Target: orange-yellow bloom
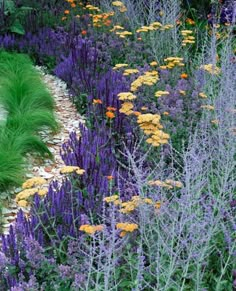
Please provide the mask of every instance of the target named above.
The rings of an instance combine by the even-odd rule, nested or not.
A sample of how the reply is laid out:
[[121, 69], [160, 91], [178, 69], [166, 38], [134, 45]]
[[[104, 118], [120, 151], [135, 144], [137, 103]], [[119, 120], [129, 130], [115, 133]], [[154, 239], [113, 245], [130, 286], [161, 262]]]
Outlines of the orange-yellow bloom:
[[188, 78], [188, 74], [184, 73], [183, 73], [179, 76], [183, 79], [187, 79]]
[[107, 117], [111, 119], [112, 119], [116, 116], [115, 115], [113, 112], [109, 111], [107, 111], [106, 114]]

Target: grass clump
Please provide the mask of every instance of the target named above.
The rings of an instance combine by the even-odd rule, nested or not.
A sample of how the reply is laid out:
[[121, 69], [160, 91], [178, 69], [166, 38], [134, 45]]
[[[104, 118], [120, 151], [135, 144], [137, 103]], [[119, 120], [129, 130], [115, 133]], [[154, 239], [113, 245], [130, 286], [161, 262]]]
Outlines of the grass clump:
[[53, 99], [41, 81], [38, 73], [34, 68], [30, 60], [26, 55], [20, 54], [15, 54], [4, 52], [0, 52], [0, 103], [7, 113], [7, 117], [5, 121], [0, 124], [0, 190], [3, 190], [10, 186], [21, 184], [24, 173], [24, 154], [31, 152], [37, 152], [43, 155], [51, 155], [50, 151], [37, 134], [37, 132], [45, 126], [53, 130], [57, 130], [57, 124], [54, 117], [53, 111], [54, 103]]

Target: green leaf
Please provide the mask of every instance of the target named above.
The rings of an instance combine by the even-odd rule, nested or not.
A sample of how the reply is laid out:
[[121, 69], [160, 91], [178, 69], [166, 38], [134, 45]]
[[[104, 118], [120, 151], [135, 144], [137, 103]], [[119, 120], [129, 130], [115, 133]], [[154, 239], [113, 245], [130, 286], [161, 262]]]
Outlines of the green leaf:
[[5, 4], [4, 9], [4, 14], [6, 15], [15, 13], [16, 9], [14, 2], [15, 1], [8, 0], [6, 2], [5, 0], [4, 6]]
[[25, 33], [24, 27], [23, 27], [18, 19], [16, 19], [10, 27], [10, 31], [21, 35], [24, 35]]

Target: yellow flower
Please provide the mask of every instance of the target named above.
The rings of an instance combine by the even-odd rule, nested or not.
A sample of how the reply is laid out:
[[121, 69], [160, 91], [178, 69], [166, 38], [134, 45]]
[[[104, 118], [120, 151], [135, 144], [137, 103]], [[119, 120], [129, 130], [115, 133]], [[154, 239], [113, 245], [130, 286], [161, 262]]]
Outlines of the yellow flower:
[[157, 91], [156, 93], [155, 91], [155, 96], [157, 97], [166, 96], [164, 95], [168, 95], [171, 94], [167, 91]]
[[115, 1], [111, 3], [113, 4], [112, 5], [117, 7], [121, 7], [125, 5], [120, 1]]
[[25, 200], [21, 200], [16, 203], [21, 207], [27, 207], [28, 206], [28, 202]]
[[122, 231], [129, 232], [133, 232], [133, 231], [138, 229], [138, 225], [134, 223], [117, 223], [116, 226], [117, 229], [121, 229]]
[[199, 96], [202, 98], [207, 98], [207, 95], [205, 93], [201, 92], [200, 91]]
[[219, 120], [215, 119], [216, 120], [211, 120], [211, 123], [217, 125], [219, 124]]
[[102, 231], [104, 228], [104, 226], [102, 225], [98, 225], [94, 226], [96, 225], [83, 224], [85, 225], [81, 225], [79, 229], [80, 231], [84, 231], [86, 233], [90, 235], [94, 235], [93, 234], [98, 231]]
[[163, 66], [165, 65], [161, 66], [160, 65], [160, 69], [164, 69], [162, 70], [167, 69], [167, 66]]
[[46, 189], [39, 189], [38, 191], [38, 195], [41, 196], [45, 196], [48, 192], [48, 190]]
[[105, 197], [103, 200], [108, 203], [110, 203], [115, 201], [120, 197], [117, 195], [113, 195], [109, 197]]
[[181, 182], [172, 180], [170, 179], [166, 179], [165, 182], [166, 183], [171, 185], [172, 186], [180, 188], [184, 186], [183, 185]]
[[74, 166], [65, 166], [61, 168], [60, 172], [61, 174], [74, 173], [78, 173], [76, 174], [80, 175], [84, 174], [85, 170], [81, 169], [80, 167]]
[[26, 189], [22, 191], [16, 195], [16, 201], [23, 200], [21, 199], [26, 199], [31, 196], [38, 192], [39, 189], [37, 188], [33, 188], [29, 189]]
[[119, 111], [120, 113], [124, 113], [125, 115], [129, 115], [133, 113], [133, 110], [132, 110], [134, 106], [131, 102], [124, 102], [122, 105], [122, 106]]
[[124, 237], [127, 233], [126, 231], [121, 231], [119, 235], [120, 237]]
[[144, 198], [143, 201], [147, 204], [153, 204], [153, 200], [149, 198]]
[[186, 95], [186, 91], [182, 90], [179, 90], [179, 92], [180, 94], [185, 96]]
[[203, 105], [200, 107], [208, 110], [214, 110], [214, 106], [210, 105]]
[[220, 67], [219, 69], [216, 65], [210, 64], [206, 64], [208, 65], [202, 65], [200, 68], [204, 70], [213, 75], [217, 75], [221, 72]]
[[154, 61], [150, 63], [150, 66], [157, 66], [159, 64], [155, 61]]
[[124, 38], [128, 35], [132, 35], [132, 32], [127, 31], [124, 31], [120, 32], [116, 32], [116, 34], [120, 36], [122, 38]]
[[173, 186], [168, 184], [164, 182], [159, 180], [154, 180], [156, 181], [149, 181], [148, 184], [152, 186], [156, 186], [163, 187], [168, 189], [172, 189], [173, 187]]
[[128, 67], [128, 64], [116, 64], [114, 68], [113, 66], [113, 70], [114, 70], [124, 67]]
[[161, 207], [161, 202], [159, 201], [155, 203], [155, 208], [158, 209]]
[[132, 94], [134, 93], [128, 92], [122, 92], [117, 95], [119, 98], [119, 100], [133, 100], [137, 98], [136, 95]]
[[140, 71], [136, 69], [127, 69], [125, 70], [124, 71], [123, 75], [125, 76], [130, 75], [136, 73], [138, 73]]
[[188, 35], [193, 33], [193, 31], [189, 30], [182, 30], [181, 33], [183, 36]]
[[34, 177], [30, 179], [29, 179], [23, 183], [22, 188], [25, 189], [31, 188], [33, 187], [42, 185], [46, 183], [47, 182], [44, 178], [40, 177]]
[[125, 27], [118, 25], [116, 25], [109, 31], [112, 32], [116, 30], [123, 30], [124, 28]]

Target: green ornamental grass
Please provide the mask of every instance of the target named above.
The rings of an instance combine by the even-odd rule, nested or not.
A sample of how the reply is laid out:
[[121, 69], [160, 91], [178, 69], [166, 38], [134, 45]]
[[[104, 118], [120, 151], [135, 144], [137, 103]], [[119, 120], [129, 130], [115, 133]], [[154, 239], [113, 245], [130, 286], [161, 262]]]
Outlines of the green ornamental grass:
[[0, 104], [7, 112], [7, 119], [0, 124], [0, 190], [6, 189], [7, 187], [21, 183], [24, 175], [24, 154], [31, 152], [37, 152], [44, 156], [46, 154], [51, 156], [50, 152], [38, 135], [38, 131], [46, 127], [56, 131], [57, 125], [53, 112], [54, 104], [54, 100], [43, 84], [38, 73], [33, 66], [30, 59], [26, 55], [20, 54], [15, 54], [4, 52], [0, 52]]

